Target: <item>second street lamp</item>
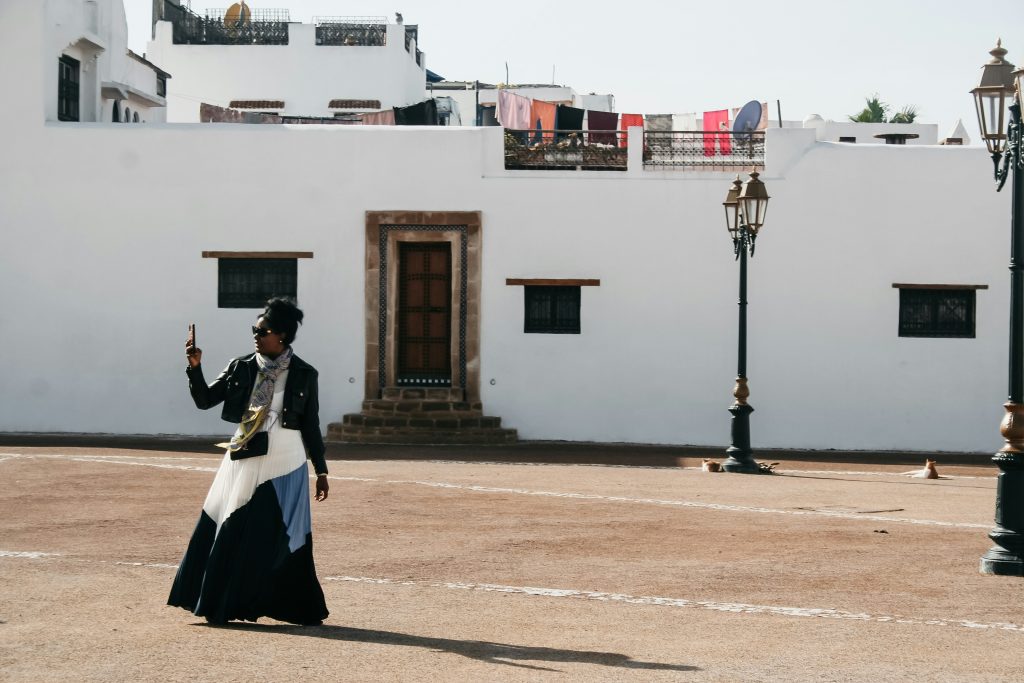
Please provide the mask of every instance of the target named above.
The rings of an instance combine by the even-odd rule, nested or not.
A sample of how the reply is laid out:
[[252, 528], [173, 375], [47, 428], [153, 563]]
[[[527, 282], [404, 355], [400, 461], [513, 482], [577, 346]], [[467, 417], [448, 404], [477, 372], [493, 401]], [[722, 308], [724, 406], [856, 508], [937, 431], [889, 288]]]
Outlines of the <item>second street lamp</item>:
[[[1016, 69], [1003, 59], [1007, 51], [999, 43], [990, 53], [993, 59], [983, 66], [981, 82], [972, 92], [975, 98], [981, 133], [994, 163], [998, 191], [1011, 178], [1011, 228], [1008, 396], [1000, 431], [1006, 443], [992, 458], [1000, 470], [997, 480], [995, 526], [988, 535], [995, 545], [982, 556], [979, 569], [986, 574], [1024, 576], [1024, 130], [1022, 126], [1021, 107], [1024, 96], [1024, 69]], [[1011, 100], [1009, 126], [1006, 121], [1006, 103]]]
[[726, 450], [728, 457], [721, 466], [726, 472], [761, 473], [761, 468], [753, 458], [750, 445], [749, 415], [754, 409], [746, 402], [749, 395], [746, 373], [746, 353], [747, 331], [746, 317], [747, 297], [747, 258], [753, 258], [756, 238], [763, 223], [769, 197], [763, 182], [759, 180], [757, 171], [753, 171], [745, 184], [737, 176], [723, 203], [725, 210], [728, 230], [733, 241], [735, 258], [740, 262], [739, 279], [738, 364], [736, 381], [733, 392], [735, 401], [728, 410], [733, 414], [731, 429], [731, 446]]

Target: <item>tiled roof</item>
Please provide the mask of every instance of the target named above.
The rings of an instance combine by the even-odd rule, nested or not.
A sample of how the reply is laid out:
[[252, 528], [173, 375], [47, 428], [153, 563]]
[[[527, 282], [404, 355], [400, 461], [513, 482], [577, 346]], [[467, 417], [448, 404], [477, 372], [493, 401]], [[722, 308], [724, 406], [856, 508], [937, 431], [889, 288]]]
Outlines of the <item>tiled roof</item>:
[[229, 108], [242, 109], [284, 109], [284, 101], [280, 100], [232, 100], [229, 104]]
[[332, 99], [329, 103], [328, 107], [334, 109], [381, 109], [381, 105], [379, 100], [336, 99]]

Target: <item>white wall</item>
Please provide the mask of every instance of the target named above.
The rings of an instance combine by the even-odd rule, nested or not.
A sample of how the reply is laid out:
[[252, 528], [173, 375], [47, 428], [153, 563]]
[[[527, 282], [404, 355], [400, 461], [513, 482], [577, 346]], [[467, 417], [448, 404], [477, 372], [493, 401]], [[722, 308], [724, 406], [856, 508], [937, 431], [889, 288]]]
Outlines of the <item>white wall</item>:
[[865, 123], [845, 121], [819, 121], [805, 124], [804, 126], [816, 129], [818, 141], [827, 141], [838, 142], [841, 137], [855, 137], [858, 144], [886, 144], [884, 139], [874, 138], [878, 134], [901, 133], [919, 135], [917, 139], [908, 139], [905, 144], [910, 145], [936, 145], [938, 141], [938, 129], [937, 124], [914, 123], [908, 124], [880, 123]]
[[331, 99], [378, 99], [382, 108], [414, 104], [425, 99], [426, 56], [418, 66], [415, 59], [415, 42], [405, 50], [405, 25], [388, 24], [385, 46], [318, 46], [315, 42], [315, 25], [289, 23], [289, 45], [174, 45], [171, 22], [156, 23], [156, 37], [148, 44], [147, 58], [172, 75], [168, 85], [168, 122], [199, 122], [199, 107], [202, 102], [226, 107], [231, 100], [284, 100], [285, 106], [281, 113], [304, 116], [332, 116], [334, 111], [327, 107]]
[[[0, 70], [0, 87], [39, 103], [39, 108], [0, 108], [0, 126], [13, 132], [0, 165], [0, 209], [8, 248], [0, 252], [0, 291], [6, 293], [0, 331], [18, 362], [7, 363], [0, 431], [24, 430], [135, 433], [227, 433], [216, 412], [198, 413], [187, 395], [182, 352], [186, 326], [194, 320], [211, 377], [230, 357], [250, 351], [254, 311], [216, 308], [216, 260], [200, 258], [203, 250], [313, 250], [314, 259], [299, 261], [299, 299], [309, 321], [297, 336], [296, 351], [320, 369], [324, 423], [360, 408], [364, 359], [364, 213], [369, 210], [482, 210], [481, 372], [484, 407], [527, 438], [726, 445], [735, 362], [737, 269], [722, 221], [721, 202], [732, 178], [728, 173], [503, 171], [502, 130], [466, 128], [199, 125], [44, 124], [37, 70]], [[998, 429], [1005, 392], [1009, 197], [992, 191], [990, 160], [981, 148], [820, 144], [810, 130], [768, 129], [766, 183], [773, 199], [750, 269], [749, 363], [754, 447], [785, 447], [993, 451], [1001, 445]], [[898, 339], [896, 282], [990, 285], [977, 293], [977, 339]], [[508, 277], [600, 277], [601, 286], [583, 288], [581, 335], [524, 335], [521, 287], [505, 286]], [[0, 47], [50, 57], [48, 44], [10, 28], [40, 17], [28, 2], [0, 9]]]

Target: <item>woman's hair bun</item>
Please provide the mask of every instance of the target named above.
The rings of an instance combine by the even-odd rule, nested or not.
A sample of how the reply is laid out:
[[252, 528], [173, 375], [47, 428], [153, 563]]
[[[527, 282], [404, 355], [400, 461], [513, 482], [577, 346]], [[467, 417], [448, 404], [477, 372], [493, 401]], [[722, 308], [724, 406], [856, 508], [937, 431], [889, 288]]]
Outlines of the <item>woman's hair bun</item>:
[[302, 323], [304, 316], [303, 311], [299, 309], [295, 301], [288, 297], [274, 297], [267, 301], [262, 316], [272, 330], [285, 334], [285, 342], [290, 345], [295, 337], [298, 327]]

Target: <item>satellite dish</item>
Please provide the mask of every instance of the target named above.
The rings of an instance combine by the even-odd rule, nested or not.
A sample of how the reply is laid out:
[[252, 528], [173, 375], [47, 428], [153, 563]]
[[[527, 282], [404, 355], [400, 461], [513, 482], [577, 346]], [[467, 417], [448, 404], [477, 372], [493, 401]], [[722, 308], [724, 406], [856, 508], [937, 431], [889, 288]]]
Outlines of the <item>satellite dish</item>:
[[733, 125], [733, 132], [734, 138], [738, 141], [746, 141], [752, 139], [751, 132], [757, 130], [760, 123], [762, 112], [762, 104], [758, 101], [754, 100], [745, 104], [736, 116]]
[[251, 18], [251, 11], [247, 4], [243, 1], [231, 5], [225, 13], [223, 22], [226, 28], [233, 28], [237, 29], [250, 24]]

